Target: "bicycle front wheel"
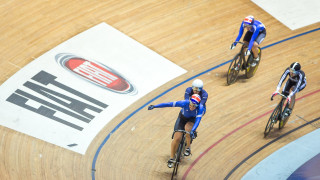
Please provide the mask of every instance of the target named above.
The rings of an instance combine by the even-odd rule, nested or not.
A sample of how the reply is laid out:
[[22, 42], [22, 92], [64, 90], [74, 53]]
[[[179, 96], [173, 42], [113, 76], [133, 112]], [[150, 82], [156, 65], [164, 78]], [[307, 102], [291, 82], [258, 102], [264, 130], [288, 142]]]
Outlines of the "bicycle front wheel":
[[180, 143], [176, 154], [176, 158], [175, 160], [174, 167], [172, 175], [172, 178], [170, 179], [174, 179], [173, 178], [177, 173], [180, 161], [182, 151], [183, 147], [184, 146]]
[[231, 63], [230, 64], [227, 75], [227, 84], [229, 85], [233, 84], [236, 80], [238, 76], [241, 66], [241, 55], [239, 52], [233, 59]]
[[274, 109], [274, 110], [271, 115], [269, 119], [265, 128], [264, 135], [264, 137], [268, 137], [267, 136], [270, 132], [274, 125], [277, 121], [280, 114], [281, 109], [280, 104]]

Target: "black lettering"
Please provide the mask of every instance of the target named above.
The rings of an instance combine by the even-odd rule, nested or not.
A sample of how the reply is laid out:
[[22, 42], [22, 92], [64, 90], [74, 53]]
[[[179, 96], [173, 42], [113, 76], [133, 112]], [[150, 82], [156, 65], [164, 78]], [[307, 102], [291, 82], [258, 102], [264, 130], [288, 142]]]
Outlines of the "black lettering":
[[[29, 110], [36, 113], [49, 118], [73, 128], [82, 131], [83, 127], [76, 125], [65, 120], [55, 116], [55, 113], [58, 111], [74, 118], [82, 121], [88, 123], [92, 120], [95, 116], [84, 111], [88, 109], [98, 113], [102, 112], [103, 108], [107, 108], [109, 106], [101, 102], [80, 92], [69, 87], [55, 80], [57, 77], [50, 74], [44, 71], [41, 71], [31, 78], [31, 79], [41, 84], [46, 86], [50, 84], [70, 93], [87, 101], [99, 107], [93, 106], [89, 104], [73, 98], [61, 93], [34, 83], [29, 81], [23, 84], [24, 86], [40, 94], [63, 106], [56, 105], [38, 97], [22, 90], [18, 89], [12, 94], [7, 99], [7, 101]], [[36, 108], [26, 104], [27, 102], [32, 100], [41, 104], [40, 108]]]
[[[84, 111], [87, 108], [99, 113], [103, 110], [80, 101], [67, 96], [52, 90], [38, 85], [28, 81], [23, 85], [25, 86], [40, 94], [72, 110], [88, 118], [92, 119], [95, 117], [94, 116]], [[63, 99], [71, 103], [68, 103], [66, 102], [61, 100], [62, 98]], [[55, 97], [60, 97], [61, 99], [57, 98]]]
[[88, 101], [101, 107], [106, 108], [108, 107], [108, 105], [101, 102], [84, 94], [69, 87], [54, 80], [58, 77], [56, 77], [44, 71], [41, 71], [33, 77], [31, 78], [34, 80], [44, 85], [52, 84], [53, 85], [71, 93]]
[[58, 122], [66, 125], [73, 128], [78, 130], [82, 132], [83, 128], [55, 116], [54, 115], [56, 111], [55, 111], [44, 106], [41, 106], [37, 109], [26, 104], [26, 103], [29, 99], [26, 98], [14, 93], [7, 98], [7, 101], [12, 103], [29, 110], [44, 116], [54, 120]]

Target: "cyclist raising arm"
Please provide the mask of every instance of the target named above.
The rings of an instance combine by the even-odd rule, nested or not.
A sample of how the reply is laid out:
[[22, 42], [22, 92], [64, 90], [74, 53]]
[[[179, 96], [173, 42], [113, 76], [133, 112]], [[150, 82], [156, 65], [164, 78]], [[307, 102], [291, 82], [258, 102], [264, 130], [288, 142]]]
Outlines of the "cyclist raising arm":
[[[189, 137], [195, 138], [196, 135], [195, 132], [201, 120], [204, 109], [203, 105], [201, 104], [200, 103], [201, 99], [199, 95], [195, 94], [191, 96], [190, 100], [186, 100], [171, 102], [163, 103], [155, 105], [150, 105], [147, 110], [151, 110], [155, 108], [172, 107], [179, 107], [182, 109], [181, 110], [175, 124], [174, 129], [175, 130], [185, 130], [191, 133], [189, 134], [186, 135], [187, 142], [185, 155], [187, 156], [191, 154], [190, 146], [190, 142], [191, 138]], [[180, 132], [176, 132], [173, 139], [171, 143], [171, 151], [170, 158], [168, 161], [168, 167], [171, 168], [173, 164], [175, 152], [176, 152], [180, 141], [182, 137], [182, 133]]]

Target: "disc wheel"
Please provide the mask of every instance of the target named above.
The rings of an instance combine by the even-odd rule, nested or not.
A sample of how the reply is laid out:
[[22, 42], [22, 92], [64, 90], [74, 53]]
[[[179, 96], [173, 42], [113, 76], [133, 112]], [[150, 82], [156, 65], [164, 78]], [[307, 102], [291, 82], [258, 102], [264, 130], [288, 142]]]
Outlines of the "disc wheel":
[[251, 66], [252, 62], [253, 64], [253, 54], [251, 50], [251, 55], [249, 57], [247, 61], [247, 66], [248, 68], [246, 69], [246, 73], [245, 73], [247, 78], [250, 78], [254, 76], [258, 68], [259, 64], [261, 60], [261, 50], [259, 47], [259, 53], [258, 55], [260, 60], [257, 63], [256, 61], [256, 66], [252, 67]]

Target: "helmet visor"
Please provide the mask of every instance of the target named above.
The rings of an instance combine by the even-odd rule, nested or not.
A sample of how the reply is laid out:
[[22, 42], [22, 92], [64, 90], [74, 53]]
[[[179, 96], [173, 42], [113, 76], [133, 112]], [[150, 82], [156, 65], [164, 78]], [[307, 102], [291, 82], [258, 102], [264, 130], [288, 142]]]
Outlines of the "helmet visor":
[[295, 70], [293, 70], [295, 69], [290, 68], [290, 73], [297, 74], [299, 72]]
[[244, 27], [252, 27], [252, 25], [244, 23]]
[[195, 91], [200, 92], [201, 90], [201, 88], [197, 87], [192, 86], [194, 87], [192, 87], [193, 91]]

